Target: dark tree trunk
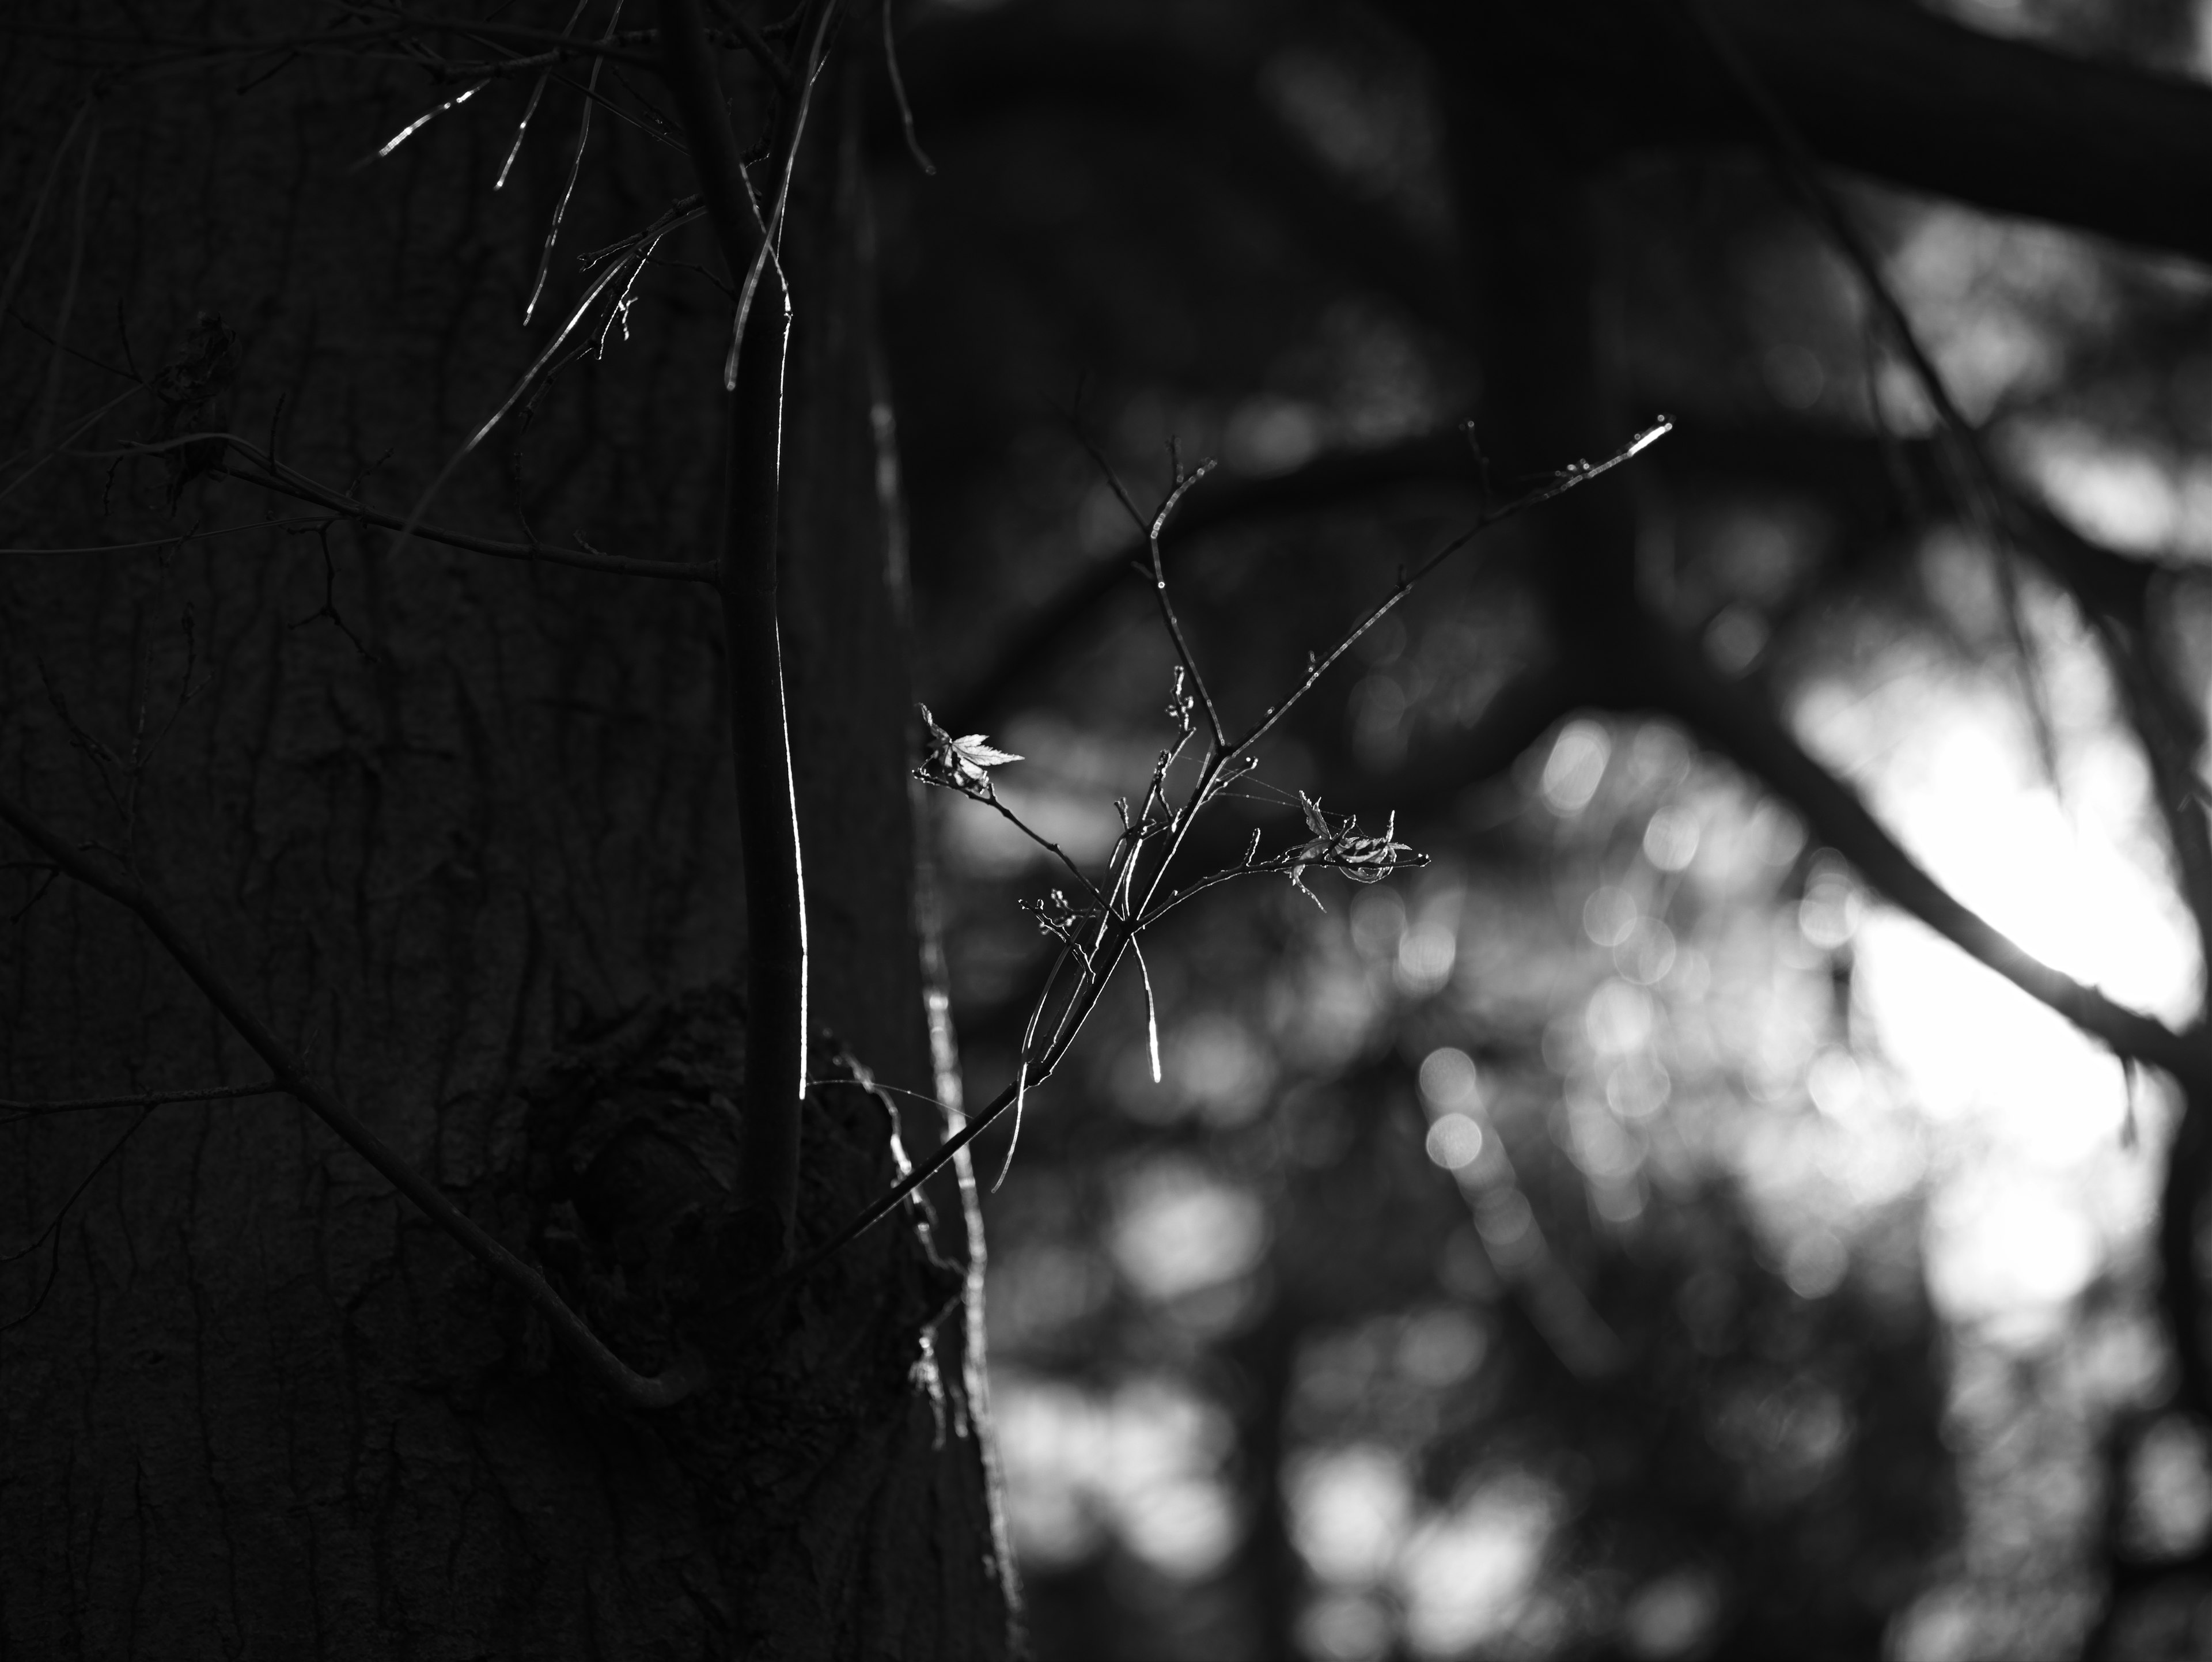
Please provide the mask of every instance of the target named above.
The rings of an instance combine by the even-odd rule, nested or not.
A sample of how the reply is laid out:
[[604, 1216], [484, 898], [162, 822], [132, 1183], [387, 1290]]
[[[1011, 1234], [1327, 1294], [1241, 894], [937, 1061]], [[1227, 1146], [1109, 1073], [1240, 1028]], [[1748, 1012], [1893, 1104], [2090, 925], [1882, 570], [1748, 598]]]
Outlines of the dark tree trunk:
[[[128, 554], [0, 559], [0, 786], [75, 840], [136, 850], [147, 886], [356, 1113], [547, 1276], [636, 1367], [694, 1344], [719, 1364], [714, 1385], [659, 1414], [616, 1405], [550, 1344], [525, 1306], [284, 1097], [30, 1116], [0, 1109], [0, 1656], [994, 1657], [1012, 1649], [1009, 1569], [994, 1534], [970, 1354], [964, 1219], [904, 1213], [767, 1307], [715, 1298], [697, 1225], [732, 1184], [744, 1040], [738, 865], [710, 588], [491, 560], [339, 524], [319, 538], [261, 530]], [[241, 332], [244, 362], [222, 421], [335, 485], [395, 452], [362, 494], [400, 513], [528, 358], [514, 320], [575, 131], [574, 100], [541, 113], [516, 189], [489, 193], [521, 102], [447, 117], [367, 171], [347, 166], [431, 101], [419, 82], [320, 59], [240, 97], [231, 70], [143, 82], [101, 105], [81, 231], [71, 228], [84, 140], [67, 154], [17, 308], [52, 330], [81, 237], [72, 344], [149, 369], [207, 307]], [[886, 1086], [932, 1092], [905, 756], [908, 704], [889, 423], [874, 392], [865, 182], [833, 77], [795, 200], [789, 263], [799, 301], [786, 457], [786, 628], [815, 940], [815, 1019]], [[520, 481], [538, 535], [658, 558], [702, 558], [710, 545], [726, 309], [702, 291], [647, 287], [629, 341], [569, 370], [532, 417]], [[252, 1081], [264, 1070], [129, 913], [63, 878], [9, 871], [0, 942], [0, 1096], [49, 1100]], [[893, 1098], [830, 1083], [806, 1114], [801, 1232], [818, 1242], [893, 1178]], [[100, 466], [65, 461], [2, 507], [7, 545], [118, 544], [159, 533], [167, 483], [151, 464], [125, 466], [102, 518]], [[19, 230], [82, 88], [21, 42], [0, 74], [5, 222]], [[574, 289], [568, 256], [645, 222], [669, 193], [647, 144], [617, 136], [611, 186], [588, 170], [554, 269], [552, 305]], [[489, 456], [459, 473], [430, 517], [513, 538], [510, 495]], [[173, 528], [228, 527], [298, 508], [214, 478], [185, 484]], [[44, 342], [15, 326], [0, 341], [10, 435], [35, 427], [50, 363]], [[102, 785], [175, 707], [193, 684], [127, 816]], [[58, 411], [66, 423], [126, 384], [64, 358]], [[85, 444], [153, 430], [143, 394]], [[72, 746], [71, 723], [121, 759]]]

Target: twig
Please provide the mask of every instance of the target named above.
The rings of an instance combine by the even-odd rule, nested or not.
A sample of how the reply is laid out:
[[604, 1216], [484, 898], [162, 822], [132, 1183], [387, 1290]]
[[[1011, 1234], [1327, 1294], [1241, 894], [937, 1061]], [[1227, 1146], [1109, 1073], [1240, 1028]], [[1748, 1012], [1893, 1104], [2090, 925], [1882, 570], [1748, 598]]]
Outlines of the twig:
[[1213, 469], [1214, 464], [1206, 460], [1186, 476], [1177, 462], [1171, 487], [1145, 527], [1152, 585], [1163, 620], [1198, 698], [1206, 713], [1213, 745], [1217, 750], [1227, 749], [1227, 740], [1218, 710], [1186, 638], [1169, 594], [1162, 558], [1161, 541], [1171, 516], [1186, 495]]
[[381, 145], [354, 164], [356, 170], [366, 167], [375, 161], [387, 158], [415, 135], [439, 117], [466, 103], [489, 84], [489, 77], [477, 79], [459, 93], [442, 101], [409, 121]]
[[[560, 232], [580, 176], [590, 136], [592, 99], [604, 59], [594, 58], [585, 89], [586, 96], [580, 113], [579, 130], [567, 178], [556, 203], [542, 246], [540, 260], [521, 320], [526, 328], [531, 322], [544, 288]], [[620, 15], [622, 0], [618, 0], [606, 31], [611, 35]]]
[[250, 1084], [150, 1091], [111, 1097], [38, 1101], [0, 1099], [0, 1112], [27, 1118], [125, 1107], [150, 1109], [172, 1105], [238, 1099], [264, 1095], [289, 1093], [283, 1083], [273, 1078]]
[[[523, 145], [528, 128], [538, 107], [550, 77], [550, 64], [536, 78], [518, 124], [514, 137], [494, 183], [495, 192], [503, 189]], [[561, 34], [564, 40], [572, 33], [590, 1], [577, 0], [577, 3]]]
[[401, 529], [397, 546], [403, 545], [447, 481], [476, 448], [514, 410], [541, 377], [563, 362], [562, 350], [605, 291], [636, 261], [645, 259], [662, 237], [699, 216], [702, 210], [695, 204], [678, 204], [623, 245], [616, 245], [623, 253], [593, 278], [562, 326], [496, 409], [469, 437], [426, 488]]
[[1596, 465], [1579, 464], [1501, 507], [1483, 514], [1471, 528], [1449, 540], [1401, 580], [1390, 595], [1371, 610], [1326, 657], [1316, 658], [1297, 688], [1281, 703], [1269, 709], [1255, 727], [1232, 747], [1232, 754], [1244, 752], [1263, 738], [1346, 652], [1423, 580], [1488, 529], [1583, 485], [1629, 461], [1674, 429], [1673, 419], [1662, 416], [1620, 450]]
[[[1270, 478], [1224, 481], [1182, 505], [1177, 513], [1181, 542], [1187, 548], [1194, 533], [1298, 510], [1326, 507], [1346, 498], [1417, 481], [1462, 479], [1468, 471], [1465, 447], [1455, 431], [1445, 429], [1373, 450], [1331, 453]], [[1024, 620], [1009, 639], [992, 648], [982, 666], [948, 701], [947, 719], [955, 732], [986, 728], [1011, 691], [1052, 658], [1054, 650], [1127, 579], [1133, 567], [1141, 572], [1146, 545], [1141, 522], [1134, 538], [1087, 562]]]
[[[1349, 826], [1259, 864], [1251, 861], [1171, 893], [1155, 905], [1168, 874], [1199, 815], [1226, 785], [1249, 770], [1246, 756], [1345, 651], [1419, 581], [1487, 528], [1594, 480], [1638, 454], [1672, 429], [1663, 417], [1611, 457], [1595, 466], [1581, 462], [1483, 518], [1401, 579], [1390, 597], [1358, 622], [1325, 661], [1318, 661], [1294, 693], [1273, 708], [1241, 740], [1210, 746], [1198, 779], [1166, 829], [1170, 846], [1139, 901], [1135, 897], [1134, 874], [1154, 806], [1164, 801], [1164, 774], [1191, 734], [1185, 703], [1179, 743], [1161, 755], [1141, 814], [1124, 817], [1129, 827], [1117, 844], [1115, 893], [1093, 922], [1091, 946], [1079, 948], [1068, 923], [1055, 930], [1066, 950], [1080, 956], [1081, 971], [1048, 1042], [1039, 1051], [1034, 1035], [1060, 972], [1058, 965], [1033, 1008], [1021, 1048], [1016, 1081], [877, 1202], [777, 1281], [785, 1285], [799, 1279], [884, 1218], [1000, 1117], [1050, 1077], [1079, 1035], [1127, 950], [1134, 950], [1139, 933], [1173, 907], [1217, 882], [1255, 872], [1285, 873], [1307, 866], [1330, 868], [1358, 877], [1395, 869], [1397, 845], [1389, 831], [1381, 839], [1353, 839]], [[1140, 514], [1109, 468], [1107, 477], [1150, 542], [1156, 545], [1173, 508], [1197, 476], [1183, 477], [1178, 466], [1176, 487], [1152, 517]]]
[[[325, 508], [339, 517], [495, 558], [556, 564], [617, 575], [657, 577], [702, 582], [714, 582], [717, 568], [713, 563], [655, 561], [609, 554], [571, 551], [541, 543], [508, 542], [442, 527], [409, 521], [373, 508], [276, 460], [250, 441], [227, 432], [187, 434], [157, 442], [126, 445], [113, 454], [154, 454], [211, 439], [221, 439], [253, 464], [252, 472], [222, 466], [210, 470], [255, 487], [269, 490]], [[225, 528], [229, 531], [251, 530], [265, 525], [284, 528], [311, 521], [271, 521]], [[3, 553], [36, 553], [46, 551], [9, 549]], [[96, 549], [55, 552], [97, 552]], [[123, 545], [125, 548], [159, 545]]]
[[902, 72], [894, 33], [892, 0], [881, 0], [883, 44], [888, 75], [900, 117], [904, 141], [913, 160], [926, 176], [935, 177], [938, 169], [921, 147], [916, 131], [915, 122]]
[[[2021, 667], [2021, 685], [2044, 769], [2055, 791], [2059, 784], [2055, 734], [2045, 694], [2037, 673], [2033, 645], [2025, 629], [2002, 509], [2011, 497], [1976, 428], [1967, 422], [1863, 236], [1822, 175], [1810, 147], [1704, 0], [1677, 0], [1765, 131], [1781, 171], [1854, 271], [1929, 399], [1958, 459], [1956, 485], [1968, 515], [1991, 545], [2005, 620]], [[1879, 404], [1879, 389], [1870, 383], [1869, 398]]]
[[822, 5], [800, 98], [787, 100], [778, 140], [783, 177], [773, 215], [762, 222], [712, 66], [699, 0], [661, 0], [662, 64], [692, 155], [702, 203], [731, 272], [747, 271], [724, 380], [732, 392], [725, 473], [726, 496], [720, 580], [747, 906], [749, 1017], [740, 1202], [774, 1224], [773, 1262], [785, 1263], [796, 1239], [800, 1122], [807, 1075], [807, 920], [778, 614], [779, 474], [791, 307], [787, 289], [779, 315], [750, 306], [763, 267], [772, 259], [834, 2]]
[[544, 1317], [554, 1336], [624, 1401], [641, 1408], [666, 1407], [696, 1391], [708, 1378], [703, 1361], [687, 1353], [655, 1378], [638, 1374], [607, 1348], [540, 1275], [461, 1212], [438, 1188], [386, 1145], [315, 1079], [302, 1059], [280, 1041], [253, 1009], [164, 910], [136, 882], [111, 875], [5, 793], [0, 791], [0, 818], [76, 880], [131, 911], [270, 1069], [277, 1086], [298, 1100], [472, 1255], [520, 1292]]

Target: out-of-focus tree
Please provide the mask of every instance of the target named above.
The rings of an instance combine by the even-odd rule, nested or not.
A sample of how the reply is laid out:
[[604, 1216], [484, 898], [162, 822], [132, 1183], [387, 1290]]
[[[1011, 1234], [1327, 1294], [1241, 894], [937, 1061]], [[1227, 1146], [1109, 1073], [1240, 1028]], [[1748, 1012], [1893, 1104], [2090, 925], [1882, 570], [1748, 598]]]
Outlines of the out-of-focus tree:
[[[2199, 25], [2186, 6], [1639, 3], [1117, 8], [1012, 1], [918, 13], [903, 60], [930, 178], [881, 138], [891, 373], [907, 426], [925, 685], [941, 715], [1024, 755], [999, 790], [1066, 849], [1102, 854], [1158, 746], [1171, 657], [1100, 462], [1163, 483], [1168, 441], [1225, 463], [1182, 507], [1166, 568], [1224, 705], [1255, 712], [1346, 620], [1501, 496], [1672, 412], [1678, 429], [1638, 464], [1496, 533], [1362, 642], [1252, 782], [1251, 827], [1295, 821], [1297, 793], [1396, 823], [1434, 864], [1385, 888], [1223, 892], [1147, 945], [1165, 1082], [1152, 1084], [1142, 989], [1103, 1009], [1075, 1081], [1038, 1099], [991, 1210], [996, 1396], [1038, 1646], [1048, 1657], [2167, 1653], [2207, 1592], [2206, 1375], [2196, 1245], [2206, 1154], [2201, 962], [2212, 896], [2201, 778], [2205, 278]], [[954, 803], [942, 820], [957, 1001], [975, 1085], [1009, 1078], [1050, 947], [1010, 902], [1059, 880], [983, 811]]]

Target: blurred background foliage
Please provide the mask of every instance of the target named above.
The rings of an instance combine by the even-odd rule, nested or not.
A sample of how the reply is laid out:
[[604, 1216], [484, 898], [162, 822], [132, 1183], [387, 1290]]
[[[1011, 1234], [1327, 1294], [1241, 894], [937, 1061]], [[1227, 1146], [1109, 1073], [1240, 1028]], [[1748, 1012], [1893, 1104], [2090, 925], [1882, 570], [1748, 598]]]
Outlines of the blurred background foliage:
[[[2178, 1102], [1872, 893], [1797, 811], [1669, 718], [1539, 693], [1573, 630], [1547, 577], [1580, 522], [1547, 510], [1491, 534], [1371, 634], [1274, 743], [1215, 854], [1297, 834], [1296, 791], [1397, 826], [1433, 863], [1385, 886], [1231, 885], [1148, 939], [1164, 1079], [1152, 1081], [1141, 988], [1118, 984], [1061, 1078], [1036, 1097], [988, 1216], [994, 1406], [1032, 1632], [1042, 1658], [1968, 1657], [2201, 1653], [2212, 1474], [2201, 1428], [2180, 1413], [2154, 1293], [2155, 1215]], [[1485, 501], [1486, 476], [1455, 423], [1471, 417], [1507, 484], [1576, 459], [1516, 447], [1516, 314], [1468, 272], [1510, 234], [1486, 218], [1480, 101], [1395, 11], [1330, 3], [934, 3], [902, 21], [902, 60], [933, 178], [907, 158], [885, 93], [875, 150], [886, 338], [910, 511], [924, 696], [946, 721], [1024, 756], [996, 776], [1004, 799], [1080, 859], [1100, 860], [1164, 740], [1172, 650], [1126, 561], [1131, 531], [1085, 441], [1148, 497], [1165, 487], [1169, 444], [1223, 461], [1169, 539], [1170, 576], [1218, 696], [1249, 717]], [[2202, 964], [2108, 639], [2057, 582], [2001, 553], [1929, 464], [1936, 420], [1845, 259], [1753, 150], [1621, 149], [1571, 169], [1586, 284], [1550, 298], [1579, 325], [1613, 445], [1663, 410], [1680, 425], [1615, 484], [1644, 604], [1698, 642], [1733, 697], [1770, 709], [1955, 893], [2052, 964], [2177, 1023], [2199, 1007]], [[2200, 715], [2212, 505], [2212, 284], [2188, 262], [1843, 175], [1836, 186], [1959, 402], [2019, 490], [2110, 551], [2160, 562], [2160, 621]], [[1038, 852], [977, 804], [933, 801], [952, 989], [972, 1102], [1004, 1084], [1051, 948], [1016, 905], [1054, 880]], [[1962, 0], [1949, 14], [1973, 27], [2185, 77], [2212, 66], [2212, 22], [2185, 0]]]

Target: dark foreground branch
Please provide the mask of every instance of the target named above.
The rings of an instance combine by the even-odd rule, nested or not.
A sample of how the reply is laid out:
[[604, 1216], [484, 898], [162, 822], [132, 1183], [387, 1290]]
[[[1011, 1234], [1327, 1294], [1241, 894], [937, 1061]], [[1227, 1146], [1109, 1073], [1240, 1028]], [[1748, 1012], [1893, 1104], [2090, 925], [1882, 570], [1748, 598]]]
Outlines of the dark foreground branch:
[[697, 1391], [708, 1378], [703, 1361], [686, 1353], [656, 1378], [639, 1374], [611, 1352], [538, 1273], [462, 1213], [443, 1192], [386, 1145], [315, 1079], [301, 1058], [277, 1038], [260, 1016], [168, 916], [135, 881], [111, 874], [7, 794], [0, 792], [0, 818], [75, 880], [131, 910], [269, 1068], [277, 1086], [302, 1104], [456, 1241], [526, 1298], [545, 1318], [554, 1336], [622, 1400], [639, 1408], [665, 1408]]
[[795, 1241], [801, 1117], [807, 1079], [807, 920], [778, 612], [778, 534], [785, 370], [793, 314], [776, 246], [834, 0], [819, 9], [812, 52], [795, 88], [784, 95], [771, 149], [781, 174], [767, 209], [754, 196], [717, 82], [699, 0], [662, 0], [661, 60], [696, 168], [702, 199], [732, 277], [743, 282], [727, 380], [732, 393], [725, 473], [726, 504], [720, 575], [747, 911], [748, 1023], [740, 1203], [772, 1221], [772, 1262], [781, 1265]]

